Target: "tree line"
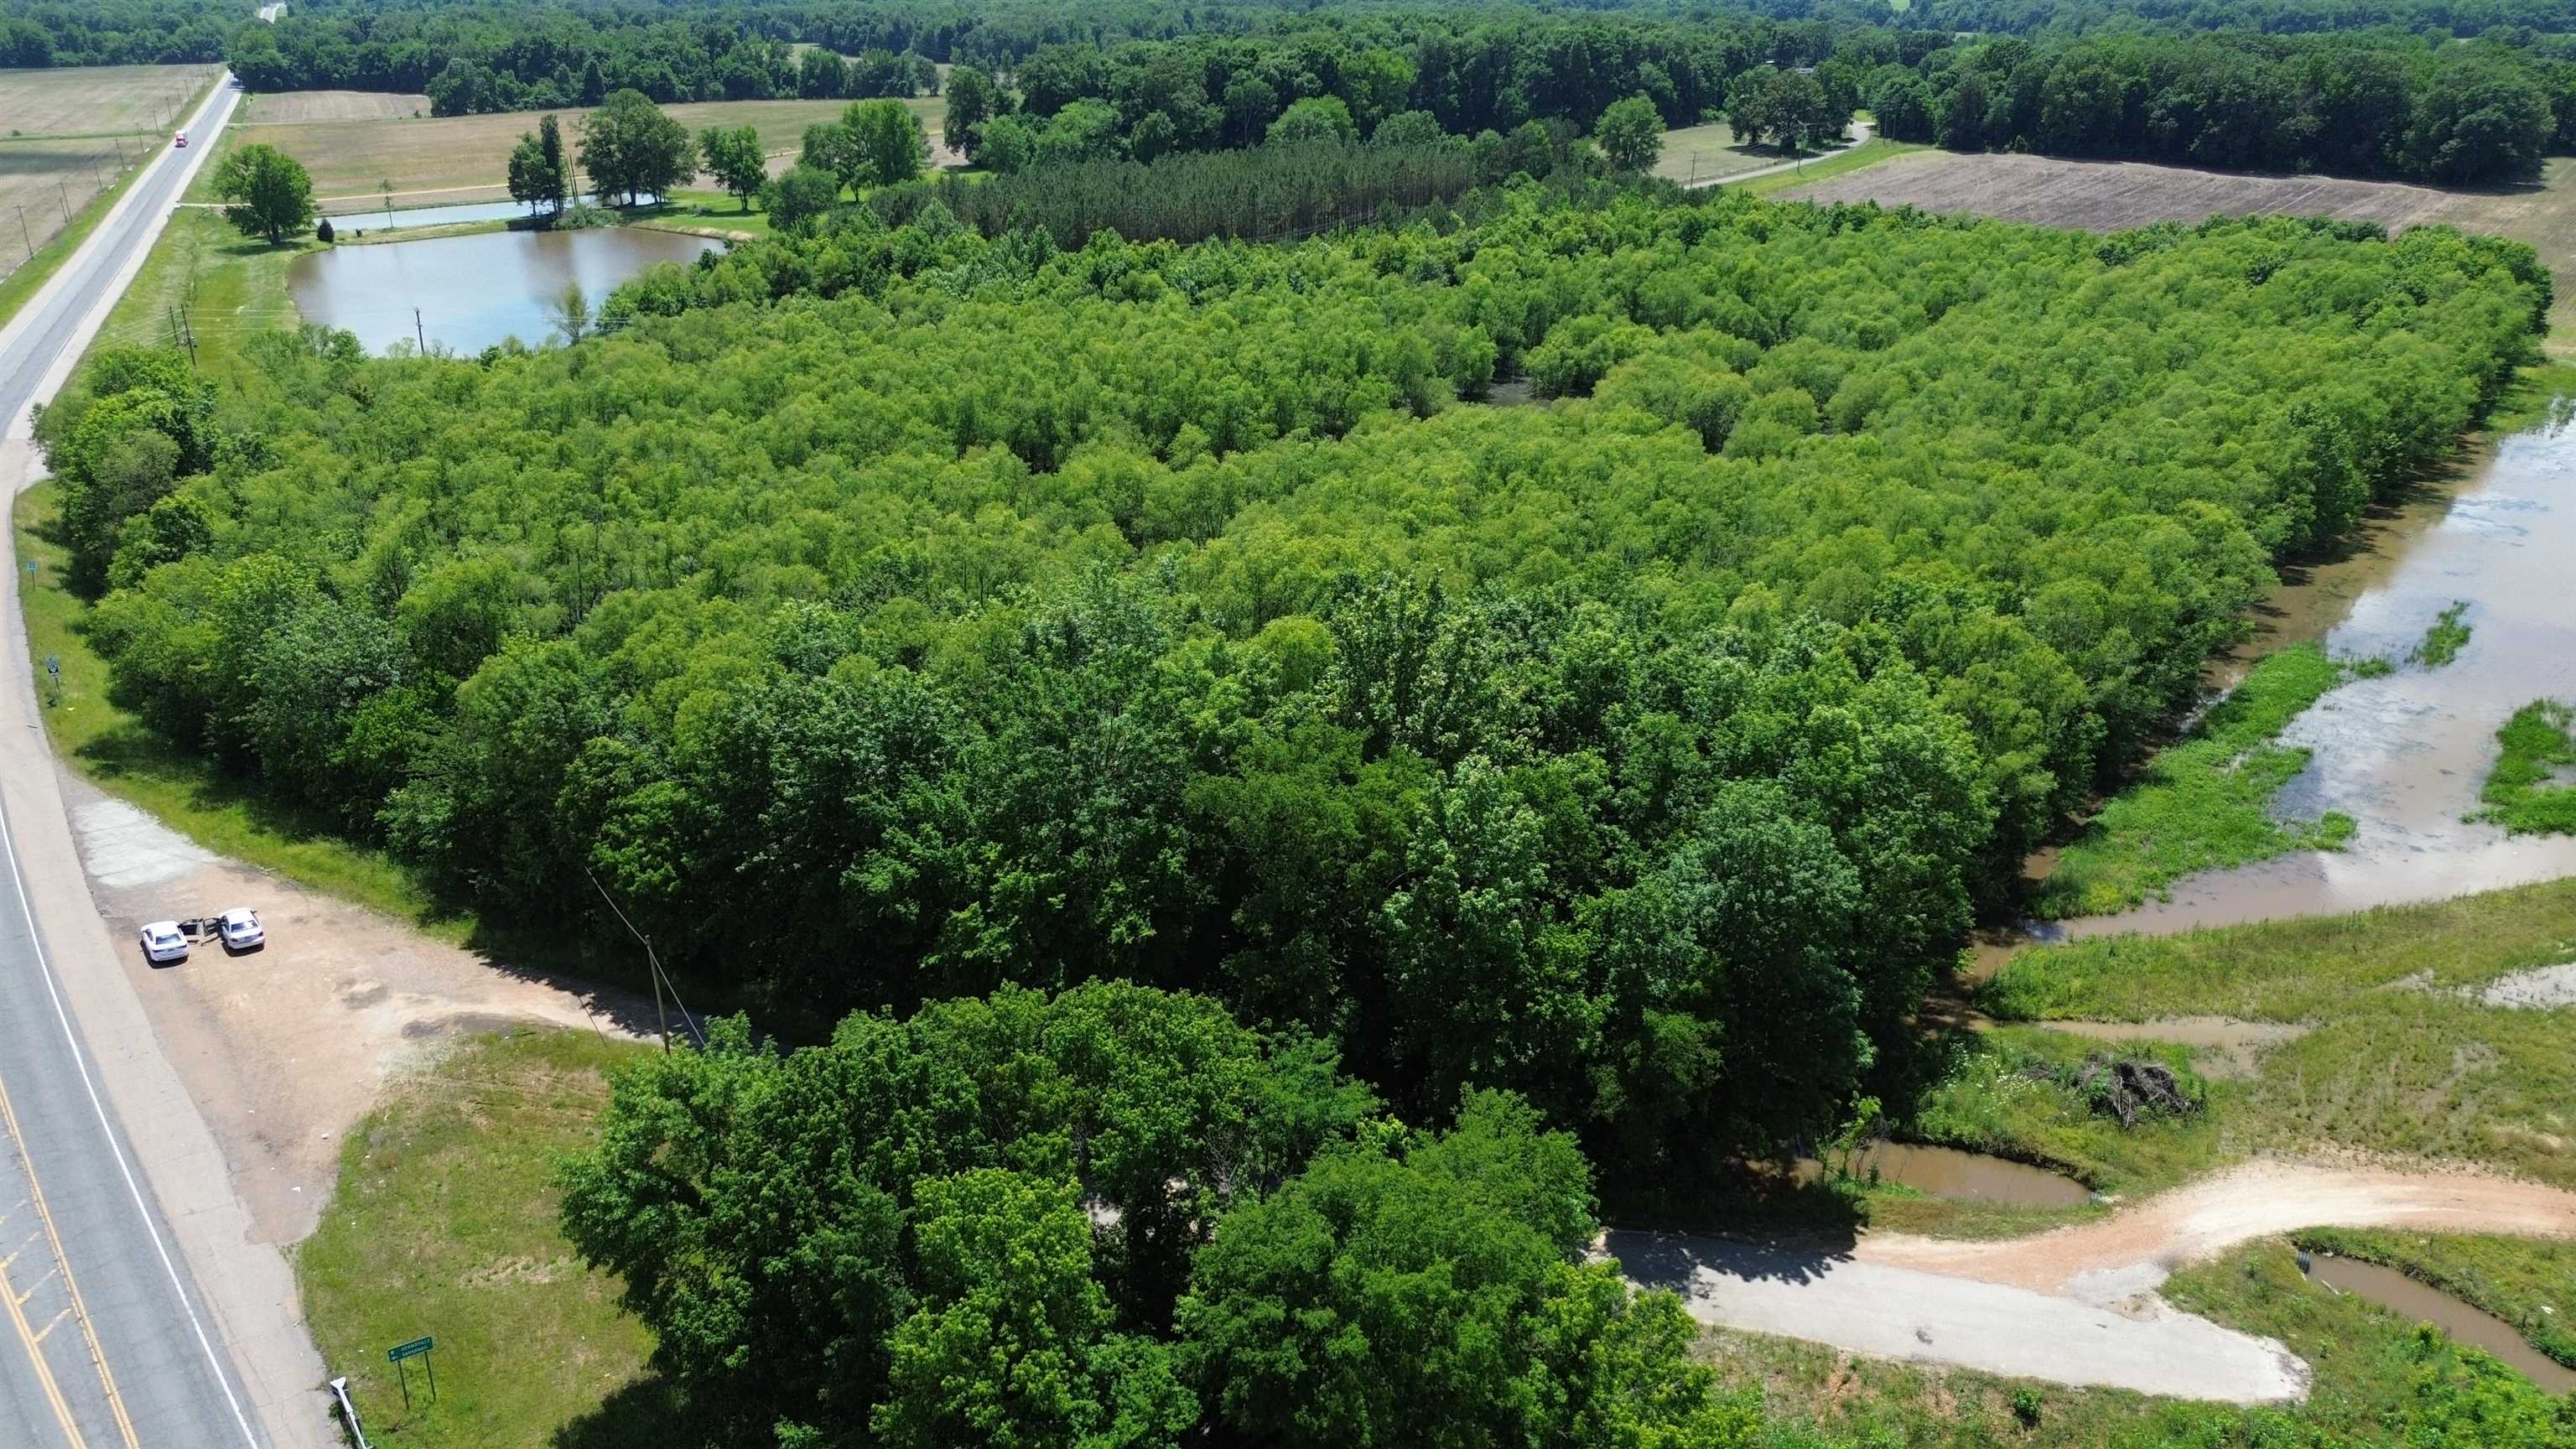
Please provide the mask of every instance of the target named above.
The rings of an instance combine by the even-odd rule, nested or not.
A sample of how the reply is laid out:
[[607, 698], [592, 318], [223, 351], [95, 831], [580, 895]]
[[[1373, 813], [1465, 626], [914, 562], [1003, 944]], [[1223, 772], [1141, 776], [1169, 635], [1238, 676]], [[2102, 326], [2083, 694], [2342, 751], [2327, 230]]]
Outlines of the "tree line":
[[[363, 360], [322, 334], [259, 341], [264, 383], [221, 400], [170, 367], [112, 353], [39, 423], [117, 697], [165, 737], [415, 866], [441, 892], [503, 918], [592, 919], [594, 874], [678, 963], [724, 983], [782, 1030], [816, 1032], [847, 1009], [1118, 978], [1211, 994], [1242, 1017], [1312, 1030], [1401, 1112], [1431, 1118], [1471, 1086], [1512, 1090], [1624, 1168], [1674, 1170], [1818, 1130], [1867, 1082], [1981, 901], [2001, 901], [2025, 852], [2150, 739], [2288, 556], [2332, 543], [2368, 504], [2443, 454], [2528, 349], [2549, 285], [2528, 248], [2427, 227], [2397, 237], [2278, 219], [2097, 238], [1722, 197], [1691, 205], [1528, 189], [1473, 193], [1419, 221], [1286, 245], [987, 237], [934, 205], [891, 228], [872, 209], [643, 278], [610, 301], [615, 336], [563, 350]], [[1462, 406], [1514, 376], [1565, 402], [1553, 409]]]
[[2492, 45], [2425, 47], [2406, 41], [2358, 37], [2270, 38], [2244, 34], [2177, 35], [2138, 33], [2060, 41], [1996, 40], [1934, 51], [1909, 71], [1886, 70], [1873, 78], [1870, 99], [1884, 135], [1966, 149], [2015, 149], [2061, 155], [2168, 161], [2219, 168], [2300, 171], [2466, 183], [2534, 176], [2544, 154], [2576, 146], [2576, 66]]

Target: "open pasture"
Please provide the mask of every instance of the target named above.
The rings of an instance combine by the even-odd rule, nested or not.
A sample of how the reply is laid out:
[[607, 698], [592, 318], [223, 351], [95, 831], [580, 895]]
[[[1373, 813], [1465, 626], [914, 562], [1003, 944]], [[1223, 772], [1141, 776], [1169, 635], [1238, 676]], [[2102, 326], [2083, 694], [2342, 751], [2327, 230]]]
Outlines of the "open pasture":
[[10, 137], [84, 135], [153, 132], [175, 125], [175, 119], [216, 71], [209, 65], [141, 65], [0, 70], [0, 133]]
[[[379, 180], [392, 180], [397, 201], [411, 206], [505, 199], [507, 157], [520, 134], [535, 129], [540, 112], [521, 112], [438, 118], [367, 110], [343, 91], [260, 97], [251, 124], [233, 127], [234, 144], [267, 143], [300, 160], [311, 173], [325, 212], [360, 209], [377, 203]], [[767, 100], [671, 104], [662, 108], [694, 133], [707, 126], [755, 126], [776, 171], [792, 159], [807, 125], [837, 117], [849, 102], [825, 100]], [[931, 134], [934, 166], [956, 159], [938, 145], [945, 102], [933, 98], [907, 101]], [[568, 144], [576, 145], [582, 109], [559, 110]], [[202, 174], [190, 199], [212, 200]], [[269, 117], [308, 114], [310, 119], [282, 120]], [[379, 97], [395, 104], [419, 98]]]
[[253, 95], [244, 102], [234, 121], [237, 127], [428, 118], [432, 108], [428, 97], [423, 94], [336, 90], [315, 90]]
[[1683, 183], [1755, 169], [1784, 160], [1783, 156], [1739, 142], [1724, 121], [1668, 130], [1652, 174], [1660, 178]]
[[2525, 241], [2537, 248], [2557, 283], [2552, 315], [2553, 347], [2576, 338], [2576, 158], [2550, 158], [2538, 183], [2465, 191], [2341, 178], [2223, 173], [2144, 163], [2070, 160], [2028, 155], [1926, 151], [1787, 192], [1787, 197], [1826, 203], [1874, 201], [1878, 204], [2110, 232], [2171, 220], [2195, 222], [2213, 215], [2283, 214], [2377, 221], [2393, 230], [2439, 222]]

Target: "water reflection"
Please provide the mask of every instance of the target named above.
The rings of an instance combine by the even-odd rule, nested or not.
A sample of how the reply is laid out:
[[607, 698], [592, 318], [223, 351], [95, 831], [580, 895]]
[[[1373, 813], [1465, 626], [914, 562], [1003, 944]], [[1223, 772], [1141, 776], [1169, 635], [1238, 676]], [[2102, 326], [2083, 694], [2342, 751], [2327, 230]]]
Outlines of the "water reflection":
[[723, 244], [705, 238], [614, 226], [565, 232], [511, 231], [315, 251], [296, 258], [288, 275], [294, 302], [306, 320], [352, 331], [372, 353], [404, 340], [471, 354], [514, 335], [531, 343], [543, 341], [554, 327], [550, 307], [570, 283], [579, 283], [595, 307], [620, 282], [655, 261], [688, 261]]

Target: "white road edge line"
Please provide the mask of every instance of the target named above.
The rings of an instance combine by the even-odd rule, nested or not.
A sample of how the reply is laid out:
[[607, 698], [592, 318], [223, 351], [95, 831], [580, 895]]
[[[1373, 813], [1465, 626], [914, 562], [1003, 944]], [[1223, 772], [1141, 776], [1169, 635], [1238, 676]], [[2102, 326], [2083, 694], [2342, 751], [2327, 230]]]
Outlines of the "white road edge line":
[[[120, 1144], [88, 1064], [87, 1055], [60, 996], [16, 854], [5, 811], [0, 811], [0, 853], [7, 856], [11, 879], [27, 923], [27, 932], [49, 999], [111, 1153], [161, 1263], [249, 1449], [261, 1449], [261, 1443], [233, 1387], [231, 1371], [213, 1343], [153, 1217], [153, 1211]], [[91, 332], [129, 283], [150, 248], [148, 239], [113, 279], [106, 294], [82, 320], [81, 332]], [[35, 389], [39, 398], [58, 388], [62, 379], [78, 361], [81, 348], [69, 346]], [[189, 120], [194, 130], [209, 112], [223, 106], [232, 88], [229, 71], [221, 73], [207, 102]], [[92, 237], [102, 235], [140, 197], [144, 179], [139, 177]], [[180, 196], [205, 158], [204, 149], [184, 162]], [[30, 313], [24, 309], [0, 341], [9, 342]], [[26, 417], [8, 420], [15, 436]], [[150, 224], [156, 235], [168, 213]], [[77, 248], [64, 266], [77, 259]]]
[[5, 811], [0, 811], [0, 854], [6, 855], [13, 885], [27, 923], [27, 934], [52, 1006], [111, 1153], [176, 1294], [249, 1448], [262, 1449], [232, 1385], [230, 1370], [215, 1349], [158, 1228], [152, 1210], [117, 1139], [115, 1125], [109, 1117], [87, 1063], [86, 1054], [55, 986], [52, 965], [35, 924], [36, 916], [16, 858], [13, 835], [8, 828]]

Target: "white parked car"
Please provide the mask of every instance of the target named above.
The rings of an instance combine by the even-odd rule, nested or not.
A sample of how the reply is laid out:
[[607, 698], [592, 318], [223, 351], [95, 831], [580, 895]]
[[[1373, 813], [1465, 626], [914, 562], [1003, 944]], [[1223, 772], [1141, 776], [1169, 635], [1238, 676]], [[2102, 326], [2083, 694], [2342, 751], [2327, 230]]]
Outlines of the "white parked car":
[[236, 907], [225, 911], [219, 918], [218, 930], [221, 941], [228, 951], [247, 951], [264, 945], [264, 929], [255, 911], [247, 907]]
[[140, 931], [141, 945], [148, 960], [156, 964], [165, 964], [185, 961], [189, 954], [189, 943], [174, 920], [145, 924]]

